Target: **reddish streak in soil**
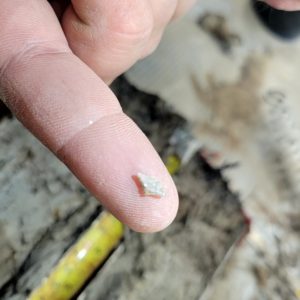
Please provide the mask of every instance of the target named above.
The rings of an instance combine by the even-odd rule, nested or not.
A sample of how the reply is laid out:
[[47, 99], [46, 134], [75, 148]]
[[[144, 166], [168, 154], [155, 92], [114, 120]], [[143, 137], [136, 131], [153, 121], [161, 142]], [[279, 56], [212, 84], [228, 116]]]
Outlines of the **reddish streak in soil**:
[[221, 153], [220, 153], [216, 151], [211, 151], [205, 148], [204, 147], [201, 151], [200, 149], [200, 154], [209, 164], [209, 162], [213, 162], [217, 160], [220, 160], [221, 157]]
[[161, 199], [161, 196], [148, 194], [145, 193], [145, 190], [143, 186], [138, 177], [139, 176], [133, 175], [132, 178], [136, 186], [137, 186], [138, 192], [141, 198], [142, 197], [149, 197], [157, 199]]
[[246, 214], [244, 210], [241, 211], [244, 219], [244, 223], [246, 227], [245, 230], [241, 236], [237, 244], [239, 246], [241, 245], [248, 234], [250, 233], [252, 221], [250, 217]]

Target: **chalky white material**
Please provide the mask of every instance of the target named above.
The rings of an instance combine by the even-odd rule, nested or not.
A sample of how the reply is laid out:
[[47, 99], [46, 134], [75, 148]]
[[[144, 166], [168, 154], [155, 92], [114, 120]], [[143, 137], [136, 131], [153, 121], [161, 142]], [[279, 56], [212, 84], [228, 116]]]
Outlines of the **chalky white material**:
[[160, 181], [155, 178], [151, 176], [146, 175], [142, 173], [138, 173], [137, 176], [141, 185], [143, 189], [144, 195], [147, 196], [161, 197], [165, 196], [165, 190]]

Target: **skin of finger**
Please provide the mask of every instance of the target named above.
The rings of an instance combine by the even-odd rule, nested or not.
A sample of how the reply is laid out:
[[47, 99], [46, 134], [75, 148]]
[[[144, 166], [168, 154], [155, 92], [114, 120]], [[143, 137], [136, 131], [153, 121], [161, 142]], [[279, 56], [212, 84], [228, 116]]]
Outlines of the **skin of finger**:
[[[0, 5], [0, 32], [1, 36], [0, 51], [0, 64], [2, 72], [12, 57], [16, 58], [41, 43], [45, 45], [55, 43], [60, 52], [64, 52], [70, 51], [67, 45], [67, 42], [55, 15], [46, 1], [28, 0], [26, 2], [26, 9], [24, 9], [24, 0], [1, 0]], [[35, 38], [34, 33], [41, 38], [37, 39]], [[50, 28], [46, 25], [51, 24]], [[41, 18], [44, 22], [40, 22]]]
[[146, 44], [152, 33], [154, 22], [151, 8], [147, 0], [73, 0], [72, 5], [65, 13], [62, 23], [68, 41], [74, 53], [84, 61], [88, 65], [106, 82], [110, 81], [132, 66], [141, 56]]
[[113, 94], [109, 90], [106, 85], [75, 56], [71, 53], [56, 16], [47, 2], [36, 0], [28, 0], [25, 7], [21, 0], [2, 0], [0, 15], [1, 24], [0, 33], [0, 81], [2, 98], [27, 127], [40, 139], [55, 152], [73, 135], [104, 115], [118, 113], [121, 109]]
[[[0, 90], [6, 101], [22, 122], [45, 144], [62, 159], [85, 185], [120, 219], [136, 230], [149, 232], [162, 229], [170, 223], [175, 216], [178, 204], [177, 192], [171, 178], [151, 145], [133, 122], [123, 114], [116, 99], [107, 87], [85, 64], [66, 49], [59, 32], [55, 33], [57, 27], [53, 12], [48, 4], [38, 0], [28, 0], [29, 5], [21, 5], [20, 1], [2, 0], [0, 7], [0, 20], [4, 19], [3, 11], [10, 16], [0, 30], [0, 40], [6, 43], [0, 47]], [[167, 195], [159, 200], [140, 197], [132, 178], [138, 171], [154, 176], [165, 185]], [[46, 32], [52, 38], [51, 42], [44, 40]], [[20, 4], [20, 10], [15, 11], [14, 6]], [[13, 52], [18, 44], [18, 53]], [[32, 48], [32, 39], [36, 45]]]
[[61, 53], [45, 47], [34, 49], [11, 62], [7, 68], [0, 84], [5, 87], [6, 101], [16, 116], [28, 128], [48, 147], [55, 153], [59, 149], [73, 136], [78, 132], [87, 127], [92, 123], [101, 118], [121, 112], [121, 108], [117, 100], [113, 94], [104, 83], [75, 56], [71, 53]]
[[154, 30], [152, 31], [162, 31], [167, 25], [170, 21], [176, 10], [178, 5], [178, 0], [149, 0], [152, 9], [154, 21]]
[[[115, 215], [121, 220], [135, 230], [141, 232], [151, 232], [158, 231], [168, 226], [175, 216], [178, 208], [178, 198], [175, 186], [171, 178], [161, 163], [160, 158], [154, 152], [151, 145], [130, 119], [124, 115], [118, 114], [107, 120], [102, 119], [80, 133], [59, 151], [59, 155], [62, 159], [73, 171], [94, 195], [101, 194], [102, 203]], [[132, 177], [137, 175], [140, 172], [155, 178], [160, 182], [165, 189], [166, 195], [159, 199], [140, 196], [138, 189]], [[71, 155], [74, 151], [77, 155]], [[105, 173], [100, 170], [106, 169]], [[107, 151], [102, 151], [104, 147]]]
[[143, 59], [147, 57], [153, 53], [156, 50], [160, 43], [163, 36], [164, 31], [158, 31], [154, 33], [153, 34], [153, 35], [148, 42], [146, 47], [145, 48], [142, 53], [141, 59]]
[[274, 8], [281, 10], [292, 11], [300, 10], [300, 1], [298, 0], [264, 0], [266, 1], [261, 1], [268, 4]]

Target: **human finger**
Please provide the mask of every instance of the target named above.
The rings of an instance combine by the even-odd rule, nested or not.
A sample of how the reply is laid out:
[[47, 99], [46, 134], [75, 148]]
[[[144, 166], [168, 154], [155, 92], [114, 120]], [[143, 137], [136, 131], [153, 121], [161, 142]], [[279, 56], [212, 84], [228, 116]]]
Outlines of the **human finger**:
[[[28, 0], [25, 5], [23, 0], [2, 0], [0, 7], [0, 92], [2, 97], [18, 118], [29, 129], [66, 164], [87, 188], [117, 217], [136, 231], [150, 232], [164, 229], [175, 217], [178, 205], [178, 197], [173, 181], [149, 141], [131, 120], [123, 113], [117, 100], [113, 94], [98, 76], [70, 51], [55, 15], [48, 2], [40, 0]], [[144, 185], [145, 181], [153, 182], [153, 178], [155, 184], [151, 194]], [[144, 187], [144, 195], [140, 192]]]

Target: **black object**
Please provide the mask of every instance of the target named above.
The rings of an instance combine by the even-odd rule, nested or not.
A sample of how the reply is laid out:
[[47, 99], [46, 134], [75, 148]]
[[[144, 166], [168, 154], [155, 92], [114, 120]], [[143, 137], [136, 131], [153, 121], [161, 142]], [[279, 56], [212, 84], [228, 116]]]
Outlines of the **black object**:
[[293, 39], [300, 36], [300, 11], [284, 11], [275, 9], [263, 2], [256, 0], [252, 0], [252, 4], [255, 12], [264, 25], [271, 31], [275, 34], [283, 39]]

